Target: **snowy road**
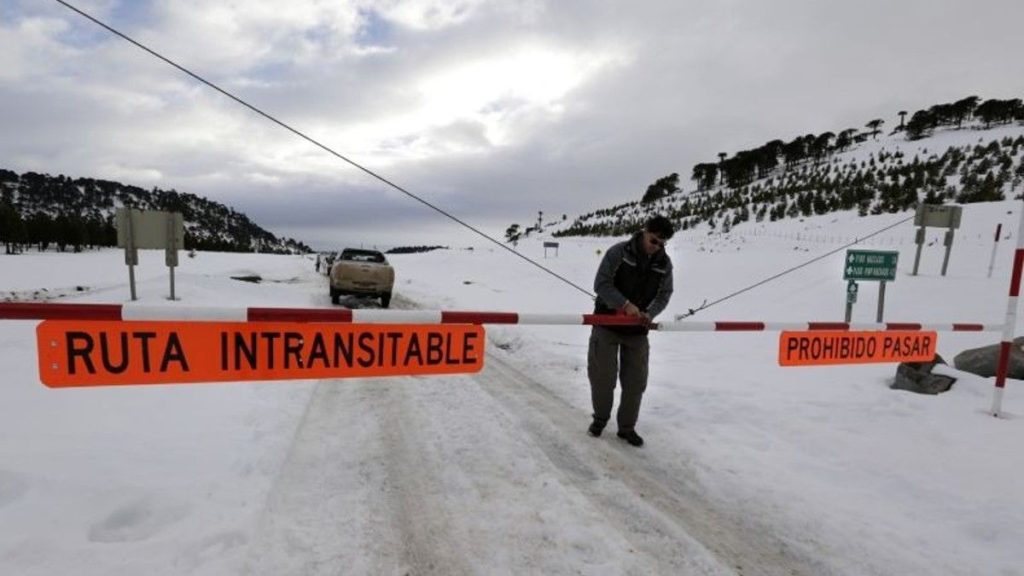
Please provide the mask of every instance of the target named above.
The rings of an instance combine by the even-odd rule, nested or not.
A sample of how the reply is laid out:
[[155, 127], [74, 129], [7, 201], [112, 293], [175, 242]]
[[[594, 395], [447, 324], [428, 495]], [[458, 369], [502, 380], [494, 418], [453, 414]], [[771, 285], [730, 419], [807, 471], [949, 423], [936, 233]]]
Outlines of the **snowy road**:
[[270, 494], [252, 542], [245, 572], [253, 574], [525, 574], [763, 574], [767, 575], [828, 574], [828, 568], [798, 554], [773, 536], [769, 527], [703, 500], [697, 475], [684, 460], [663, 460], [672, 453], [649, 446], [637, 451], [614, 438], [613, 430], [598, 440], [584, 434], [588, 415], [496, 353], [488, 354], [486, 370], [476, 376], [334, 381], [320, 381], [298, 428], [286, 462]]

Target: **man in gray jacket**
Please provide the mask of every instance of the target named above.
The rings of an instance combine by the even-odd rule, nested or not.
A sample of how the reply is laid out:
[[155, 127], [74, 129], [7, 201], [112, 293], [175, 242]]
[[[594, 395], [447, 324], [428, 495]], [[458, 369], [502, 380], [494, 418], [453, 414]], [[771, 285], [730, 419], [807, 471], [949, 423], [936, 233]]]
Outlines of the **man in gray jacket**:
[[619, 408], [617, 414], [618, 436], [634, 446], [643, 446], [643, 439], [634, 431], [643, 395], [647, 385], [649, 356], [648, 325], [667, 305], [673, 291], [672, 263], [665, 250], [665, 242], [674, 235], [674, 226], [664, 216], [655, 216], [648, 221], [643, 229], [628, 240], [614, 245], [604, 255], [597, 272], [594, 287], [596, 293], [595, 314], [617, 314], [641, 318], [640, 324], [627, 326], [593, 326], [588, 350], [588, 374], [592, 391], [593, 420], [588, 433], [599, 437], [610, 418], [614, 400], [614, 391], [617, 379], [622, 388]]

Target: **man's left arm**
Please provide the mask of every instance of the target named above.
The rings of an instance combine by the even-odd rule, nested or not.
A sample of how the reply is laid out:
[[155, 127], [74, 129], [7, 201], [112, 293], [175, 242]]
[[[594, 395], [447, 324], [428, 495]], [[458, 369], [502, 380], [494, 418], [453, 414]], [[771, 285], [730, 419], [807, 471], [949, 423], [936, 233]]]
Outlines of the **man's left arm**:
[[673, 292], [673, 267], [669, 261], [667, 268], [660, 285], [658, 291], [648, 307], [646, 311], [647, 316], [652, 320], [666, 308]]

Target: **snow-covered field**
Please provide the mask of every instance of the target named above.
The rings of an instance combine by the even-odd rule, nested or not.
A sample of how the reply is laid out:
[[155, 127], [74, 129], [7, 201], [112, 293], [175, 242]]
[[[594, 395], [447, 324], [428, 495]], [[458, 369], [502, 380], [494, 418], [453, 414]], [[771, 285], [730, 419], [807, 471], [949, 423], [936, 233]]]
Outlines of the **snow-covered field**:
[[[49, 390], [38, 382], [33, 322], [0, 320], [0, 574], [38, 575], [191, 574], [781, 574], [1024, 575], [1024, 382], [1009, 380], [1002, 419], [988, 416], [994, 381], [943, 368], [959, 379], [950, 393], [928, 397], [889, 389], [895, 365], [779, 368], [776, 333], [652, 333], [651, 378], [638, 425], [648, 444], [635, 450], [608, 433], [598, 440], [585, 435], [590, 416], [585, 327], [489, 326], [487, 367], [478, 375]], [[886, 321], [1002, 323], [1020, 201], [966, 206], [946, 277], [941, 277], [941, 230], [930, 229], [919, 276], [912, 276], [914, 229], [909, 221], [857, 247], [901, 251], [899, 277], [886, 288]], [[741, 226], [730, 236], [679, 235], [668, 244], [675, 266], [676, 293], [663, 321], [841, 246], [840, 238], [861, 237], [910, 215], [906, 213], [861, 218], [846, 214]], [[485, 242], [427, 253], [391, 256], [398, 276], [394, 308], [575, 313], [590, 312], [588, 297]], [[182, 258], [175, 282], [181, 306], [330, 307], [325, 277], [314, 272], [313, 257], [200, 253]], [[0, 257], [0, 299], [123, 303], [130, 299], [122, 253], [107, 250], [80, 254], [34, 253]], [[700, 312], [691, 320], [842, 321], [846, 293], [840, 252], [777, 280]], [[519, 243], [519, 250], [587, 289], [609, 239], [561, 239], [557, 258], [535, 237]], [[161, 252], [147, 250], [138, 269], [140, 304], [167, 304], [168, 279]], [[947, 360], [967, 348], [998, 342], [1000, 333], [940, 333], [938, 350]], [[875, 321], [876, 289], [863, 282], [853, 320]], [[1000, 221], [1005, 233], [991, 278], [987, 277], [993, 230]], [[265, 279], [257, 284], [230, 279], [252, 273]]]

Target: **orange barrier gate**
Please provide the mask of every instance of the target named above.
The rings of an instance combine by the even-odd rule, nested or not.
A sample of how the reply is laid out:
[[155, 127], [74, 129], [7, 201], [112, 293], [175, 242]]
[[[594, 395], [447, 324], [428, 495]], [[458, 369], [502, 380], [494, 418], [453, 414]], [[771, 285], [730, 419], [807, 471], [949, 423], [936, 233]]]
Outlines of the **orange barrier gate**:
[[[483, 369], [485, 338], [482, 324], [623, 326], [643, 324], [642, 319], [620, 315], [525, 313], [492, 311], [354, 310], [331, 308], [201, 307], [183, 305], [61, 304], [45, 302], [0, 303], [0, 320], [44, 320], [37, 329], [40, 379], [50, 387], [242, 381], [464, 373]], [[1006, 331], [1014, 318], [1008, 313], [1007, 324], [890, 322], [884, 323], [724, 321], [699, 322], [683, 321], [650, 323], [650, 329], [665, 332], [724, 332], [779, 331], [779, 365], [794, 366], [890, 362], [923, 362], [933, 360], [939, 331], [965, 332]], [[1014, 277], [1018, 277], [1024, 251], [1017, 252]], [[1002, 381], [997, 377], [997, 401], [1001, 399]], [[1012, 303], [1020, 285], [1011, 287]], [[1005, 360], [1000, 360], [1000, 372], [1005, 371]]]

